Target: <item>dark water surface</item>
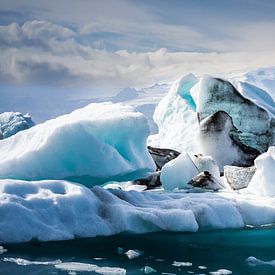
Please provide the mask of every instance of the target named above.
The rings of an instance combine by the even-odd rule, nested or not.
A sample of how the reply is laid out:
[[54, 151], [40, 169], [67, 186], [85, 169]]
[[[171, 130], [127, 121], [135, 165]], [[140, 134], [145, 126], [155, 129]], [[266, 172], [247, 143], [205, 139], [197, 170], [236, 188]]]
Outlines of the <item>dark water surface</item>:
[[[146, 265], [157, 271], [151, 274], [171, 273], [176, 274], [209, 274], [220, 269], [225, 269], [230, 271], [234, 274], [275, 274], [275, 269], [272, 265], [250, 266], [245, 261], [250, 255], [265, 261], [270, 261], [275, 259], [275, 227], [269, 228], [238, 230], [231, 230], [190, 234], [158, 233], [142, 235], [121, 235], [117, 236], [100, 238], [80, 239], [71, 241], [40, 243], [36, 242], [18, 245], [3, 245], [8, 251], [0, 256], [0, 274], [92, 274], [96, 273], [84, 271], [66, 271], [55, 268], [54, 264], [36, 264], [42, 262], [61, 260], [63, 262], [76, 262], [94, 264], [101, 267], [118, 267], [126, 269], [127, 274], [145, 274], [143, 269]], [[123, 248], [125, 252], [130, 249], [142, 251], [142, 254], [137, 258], [129, 260], [126, 255], [118, 253], [118, 247]], [[6, 260], [21, 258], [30, 261], [35, 261], [36, 263], [26, 265], [22, 265]], [[174, 261], [188, 263], [187, 266], [177, 266], [173, 265]]]

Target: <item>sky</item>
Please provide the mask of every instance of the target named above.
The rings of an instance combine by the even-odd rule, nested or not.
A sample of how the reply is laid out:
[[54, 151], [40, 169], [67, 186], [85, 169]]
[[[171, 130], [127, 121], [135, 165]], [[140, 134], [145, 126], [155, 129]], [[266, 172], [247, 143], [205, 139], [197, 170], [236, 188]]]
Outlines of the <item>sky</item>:
[[174, 80], [187, 73], [192, 72], [199, 75], [210, 74], [214, 75], [234, 71], [247, 70], [275, 65], [275, 0], [269, 0], [77, 0], [0, 0], [0, 91], [13, 90], [20, 92], [39, 90], [55, 93], [59, 90], [69, 90], [78, 95], [87, 96], [113, 93], [125, 87], [142, 87]]

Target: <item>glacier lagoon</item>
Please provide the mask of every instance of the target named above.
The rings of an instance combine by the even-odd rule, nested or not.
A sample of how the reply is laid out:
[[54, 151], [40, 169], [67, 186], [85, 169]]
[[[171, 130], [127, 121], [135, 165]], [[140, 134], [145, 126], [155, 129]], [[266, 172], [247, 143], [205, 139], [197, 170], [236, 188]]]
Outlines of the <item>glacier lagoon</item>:
[[[49, 167], [50, 175], [33, 177], [37, 171], [47, 171], [44, 165], [37, 169], [38, 161], [32, 161], [33, 165], [27, 166], [32, 170], [30, 174], [23, 160], [21, 169], [16, 169], [12, 160], [9, 165], [3, 165], [14, 178], [22, 177], [14, 174], [21, 170], [31, 176], [22, 178], [35, 180], [46, 179], [45, 181], [36, 181], [1, 180], [3, 203], [0, 236], [7, 253], [2, 249], [0, 272], [4, 274], [75, 274], [84, 272], [104, 274], [136, 274], [141, 273], [204, 274], [272, 274], [274, 270], [274, 249], [271, 241], [275, 233], [273, 227], [245, 228], [246, 224], [257, 226], [275, 222], [273, 198], [261, 197], [263, 191], [252, 188], [256, 193], [256, 197], [235, 192], [194, 194], [173, 192], [125, 192], [121, 190], [107, 191], [98, 186], [90, 190], [79, 185], [59, 180], [68, 178], [67, 173], [71, 169], [61, 169], [56, 165], [58, 171], [55, 175]], [[108, 150], [102, 152], [115, 152], [121, 161], [120, 171], [108, 170], [112, 177], [122, 174], [127, 177], [132, 170], [148, 167], [153, 171], [154, 166], [145, 149], [145, 139], [149, 132], [149, 125], [144, 125], [144, 117], [136, 113], [131, 108], [108, 104], [105, 115], [112, 114], [111, 124], [126, 127], [134, 124], [138, 134], [131, 137], [135, 146], [137, 138], [141, 145], [136, 147], [129, 145], [130, 157], [117, 145], [124, 140], [123, 135], [118, 140], [108, 139]], [[98, 123], [104, 121], [98, 116], [88, 120], [84, 114], [91, 107], [87, 106], [83, 111], [83, 118], [77, 115], [74, 122], [85, 126], [89, 139]], [[14, 145], [26, 140], [21, 138], [43, 126], [38, 126], [18, 134], [2, 143], [13, 148], [15, 157], [17, 151]], [[261, 162], [271, 172], [274, 148], [267, 153], [263, 154]], [[272, 176], [263, 172], [268, 177], [261, 187], [268, 191], [265, 195], [273, 197], [271, 182]], [[94, 156], [91, 145], [84, 150], [89, 157]], [[98, 134], [97, 138], [105, 147], [106, 137]], [[42, 131], [40, 137], [46, 138], [48, 144], [52, 139]], [[64, 149], [66, 153], [68, 148], [80, 148], [77, 142]], [[71, 120], [62, 119], [62, 126], [71, 124]], [[258, 170], [255, 182], [262, 178], [261, 170]], [[113, 121], [113, 112], [118, 109], [118, 116]], [[28, 244], [10, 244], [10, 242], [29, 242]], [[77, 168], [72, 175], [82, 175]], [[138, 156], [131, 166], [128, 165], [130, 160]], [[62, 163], [56, 158], [49, 158], [58, 164]], [[9, 149], [4, 160], [7, 161], [11, 151]], [[31, 150], [19, 156], [32, 155]], [[154, 231], [162, 233], [139, 234]], [[167, 232], [167, 230], [180, 231], [180, 233]], [[138, 235], [123, 234], [130, 231]], [[62, 177], [57, 173], [66, 171]], [[110, 168], [110, 164], [99, 167]], [[200, 229], [212, 231], [202, 233]], [[25, 150], [27, 146], [17, 146]], [[57, 178], [49, 182], [48, 178]], [[100, 108], [107, 104], [99, 104]], [[7, 147], [3, 145], [2, 152]], [[96, 168], [93, 173], [98, 172]]]
[[[275, 249], [272, 241], [275, 236], [275, 228], [270, 226], [259, 228], [248, 228], [240, 230], [224, 230], [187, 234], [166, 232], [140, 235], [123, 234], [110, 237], [101, 237], [58, 242], [33, 242], [25, 244], [4, 245], [7, 251], [0, 256], [0, 274], [127, 274], [212, 274], [274, 274], [275, 270], [274, 262], [267, 263], [274, 259]], [[137, 257], [130, 260], [125, 253], [129, 250], [138, 250]]]

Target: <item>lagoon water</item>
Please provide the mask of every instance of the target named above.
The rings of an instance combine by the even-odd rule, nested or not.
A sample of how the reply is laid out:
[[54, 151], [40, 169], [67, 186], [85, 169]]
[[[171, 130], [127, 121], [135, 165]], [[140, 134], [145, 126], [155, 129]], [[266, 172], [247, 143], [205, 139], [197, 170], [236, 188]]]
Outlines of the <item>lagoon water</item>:
[[[178, 234], [167, 232], [142, 235], [123, 235], [108, 237], [102, 237], [61, 242], [50, 242], [46, 243], [36, 242], [25, 244], [4, 245], [9, 250], [0, 256], [0, 274], [10, 274], [14, 275], [21, 274], [97, 274], [95, 270], [101, 274], [124, 274], [142, 274], [156, 271], [152, 274], [270, 274], [275, 274], [275, 267], [267, 264], [252, 266], [247, 263], [246, 259], [251, 256], [264, 261], [270, 261], [275, 259], [275, 227], [270, 226], [259, 228], [248, 228], [244, 230], [230, 230], [183, 234]], [[129, 250], [138, 250], [138, 258], [130, 259], [123, 253]], [[121, 269], [106, 269], [97, 267], [116, 267]]]

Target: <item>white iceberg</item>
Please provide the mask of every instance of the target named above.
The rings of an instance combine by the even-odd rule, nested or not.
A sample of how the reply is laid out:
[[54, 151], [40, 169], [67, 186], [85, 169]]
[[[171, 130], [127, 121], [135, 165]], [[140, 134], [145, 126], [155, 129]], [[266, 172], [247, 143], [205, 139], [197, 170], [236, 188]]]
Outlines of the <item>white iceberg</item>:
[[156, 147], [167, 148], [174, 149], [183, 152], [183, 151], [191, 153], [198, 153], [196, 145], [196, 137], [198, 129], [198, 124], [196, 110], [196, 104], [190, 92], [191, 88], [199, 81], [193, 74], [189, 74], [174, 83], [171, 87], [167, 95], [160, 101], [155, 110], [153, 117], [154, 120], [158, 126], [160, 132], [155, 136], [149, 138], [149, 145]]
[[31, 180], [52, 179], [69, 179], [90, 186], [112, 180], [129, 180], [143, 177], [155, 170], [155, 165], [146, 147], [146, 140], [149, 133], [149, 127], [146, 118], [131, 107], [120, 104], [102, 103], [98, 104], [92, 104], [68, 114], [35, 126], [7, 139], [0, 141], [0, 178], [7, 178]]
[[191, 188], [192, 186], [187, 184], [191, 179], [199, 173], [199, 171], [197, 167], [196, 167], [188, 153], [183, 152], [176, 158], [170, 161], [163, 166], [160, 177], [160, 180], [164, 189], [167, 190], [173, 190], [177, 188], [181, 189], [186, 188]]
[[275, 222], [275, 198], [261, 197], [253, 195], [223, 192], [215, 193], [198, 193], [149, 191], [143, 192], [116, 190], [107, 190], [97, 186], [89, 189], [84, 186], [64, 181], [43, 181], [33, 182], [13, 180], [0, 180], [0, 243], [12, 243], [27, 242], [33, 240], [44, 241], [73, 239], [77, 237], [88, 237], [114, 235], [125, 232], [139, 234], [160, 231], [191, 232], [202, 230], [233, 228], [242, 228], [246, 225], [261, 225]]
[[191, 156], [187, 153], [183, 152], [176, 158], [170, 161], [164, 165], [161, 171], [160, 180], [164, 189], [167, 190], [173, 190], [177, 188], [180, 189], [187, 189], [193, 187], [190, 184], [190, 180], [200, 173], [206, 171], [210, 173], [219, 184], [220, 182], [222, 187], [220, 175], [219, 168], [215, 162], [211, 157], [207, 156], [197, 155]]
[[250, 182], [248, 186], [244, 191], [245, 192], [250, 192], [258, 195], [265, 196], [275, 196], [275, 147], [273, 146], [269, 148], [267, 152], [262, 154], [256, 159], [255, 160], [256, 171]]
[[0, 114], [0, 139], [9, 137], [16, 134], [16, 133], [29, 128], [35, 125], [31, 118], [29, 114], [23, 115], [21, 113], [17, 112], [5, 112]]

